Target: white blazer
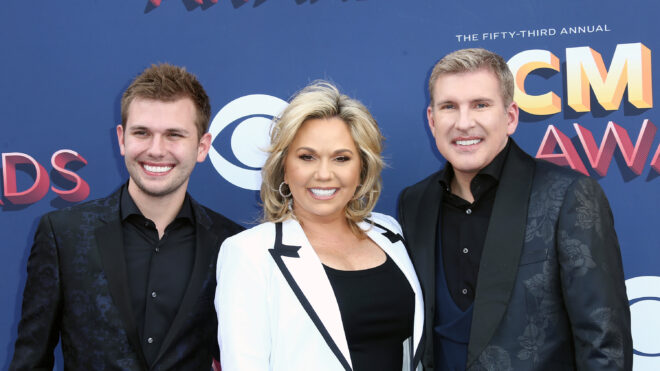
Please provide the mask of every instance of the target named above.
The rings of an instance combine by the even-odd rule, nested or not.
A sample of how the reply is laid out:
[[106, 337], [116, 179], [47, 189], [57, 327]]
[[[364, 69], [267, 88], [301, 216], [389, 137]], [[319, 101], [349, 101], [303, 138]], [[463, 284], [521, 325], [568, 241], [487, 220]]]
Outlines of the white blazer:
[[[264, 223], [225, 240], [221, 247], [218, 259], [215, 304], [219, 324], [218, 337], [222, 371], [307, 370], [353, 370], [340, 312], [333, 290], [320, 260], [307, 239], [300, 224], [293, 219], [280, 223]], [[420, 285], [402, 240], [400, 227], [394, 218], [374, 212], [369, 219], [375, 223], [373, 227], [366, 221], [359, 225], [375, 243], [396, 263], [407, 279], [415, 295], [415, 303], [413, 336], [402, 343], [403, 359], [402, 370], [421, 370], [419, 346], [423, 329], [423, 301]]]

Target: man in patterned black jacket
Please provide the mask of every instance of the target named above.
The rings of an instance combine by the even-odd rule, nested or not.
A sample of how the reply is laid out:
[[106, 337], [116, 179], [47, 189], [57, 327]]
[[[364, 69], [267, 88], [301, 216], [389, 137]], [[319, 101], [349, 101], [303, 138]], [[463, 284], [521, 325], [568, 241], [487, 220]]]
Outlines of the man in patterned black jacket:
[[447, 55], [434, 66], [429, 82], [430, 104], [427, 110], [429, 125], [439, 151], [447, 161], [445, 168], [402, 192], [399, 205], [399, 217], [410, 254], [425, 295], [425, 344], [423, 362], [426, 370], [632, 370], [632, 346], [629, 309], [619, 248], [608, 201], [597, 182], [574, 171], [534, 159], [522, 151], [509, 136], [517, 129], [519, 110], [513, 99], [513, 77], [501, 56], [482, 49], [464, 49]]
[[53, 369], [53, 348], [61, 338], [65, 369], [78, 370], [120, 369], [125, 370], [192, 370], [211, 369], [212, 357], [219, 358], [216, 334], [217, 322], [213, 301], [215, 286], [215, 266], [219, 247], [225, 238], [239, 232], [242, 228], [226, 218], [197, 203], [186, 193], [189, 177], [196, 163], [204, 160], [211, 145], [211, 135], [207, 132], [210, 115], [209, 99], [197, 79], [183, 68], [165, 64], [149, 67], [130, 84], [121, 101], [122, 123], [117, 128], [119, 146], [130, 176], [129, 181], [111, 196], [47, 214], [41, 219], [28, 262], [28, 275], [23, 298], [22, 312], [11, 370]]

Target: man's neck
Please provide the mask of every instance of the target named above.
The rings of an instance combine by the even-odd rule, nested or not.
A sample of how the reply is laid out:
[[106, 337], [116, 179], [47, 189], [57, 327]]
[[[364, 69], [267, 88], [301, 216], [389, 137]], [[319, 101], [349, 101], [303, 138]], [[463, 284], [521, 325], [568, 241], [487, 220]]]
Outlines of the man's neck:
[[129, 181], [128, 190], [129, 194], [144, 217], [154, 222], [160, 238], [162, 238], [165, 229], [175, 218], [182, 206], [186, 195], [186, 186], [165, 196], [158, 197], [150, 196], [139, 189], [134, 183]]
[[477, 174], [467, 174], [456, 172], [455, 171], [451, 181], [451, 193], [471, 203], [475, 202], [474, 201], [474, 197], [472, 194], [470, 185], [472, 180]]

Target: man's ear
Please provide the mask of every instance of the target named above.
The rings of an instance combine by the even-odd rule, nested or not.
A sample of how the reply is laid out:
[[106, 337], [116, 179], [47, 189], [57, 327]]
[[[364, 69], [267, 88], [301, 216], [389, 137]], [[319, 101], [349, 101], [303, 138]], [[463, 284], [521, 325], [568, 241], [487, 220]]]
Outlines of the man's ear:
[[123, 127], [120, 123], [116, 128], [118, 144], [120, 149], [120, 153], [123, 157], [125, 155], [124, 136], [124, 129]]
[[435, 123], [433, 117], [433, 109], [431, 105], [430, 104], [427, 108], [427, 121], [431, 132], [434, 137], [435, 137]]
[[198, 149], [197, 162], [203, 162], [205, 159], [210, 149], [212, 138], [211, 134], [207, 132], [203, 134], [199, 141], [198, 145]]
[[519, 108], [516, 102], [512, 101], [507, 108], [506, 114], [507, 116], [507, 133], [510, 137], [516, 130], [519, 120]]

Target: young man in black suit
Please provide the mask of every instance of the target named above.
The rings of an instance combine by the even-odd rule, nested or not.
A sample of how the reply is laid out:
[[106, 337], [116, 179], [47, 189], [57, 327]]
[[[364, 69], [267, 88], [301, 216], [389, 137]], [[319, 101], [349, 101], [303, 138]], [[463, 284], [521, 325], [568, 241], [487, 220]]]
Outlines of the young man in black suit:
[[109, 369], [136, 370], [211, 369], [212, 357], [219, 358], [216, 335], [217, 321], [213, 303], [215, 284], [215, 266], [219, 247], [223, 240], [241, 230], [240, 226], [196, 202], [187, 192], [189, 177], [196, 163], [204, 161], [211, 144], [211, 135], [207, 132], [211, 111], [208, 97], [198, 80], [183, 68], [165, 64], [149, 67], [133, 81], [121, 99], [122, 123], [116, 127], [119, 145], [131, 179], [111, 196], [47, 214], [41, 219], [28, 262], [28, 273], [14, 354], [10, 370], [53, 369], [53, 347], [61, 337], [65, 368], [77, 370]]
[[399, 216], [409, 250], [425, 296], [425, 344], [423, 362], [426, 370], [632, 370], [632, 346], [629, 309], [619, 248], [609, 203], [597, 182], [574, 171], [532, 158], [521, 150], [510, 137], [518, 125], [519, 109], [513, 100], [514, 82], [506, 63], [500, 56], [482, 49], [463, 49], [447, 55], [435, 65], [429, 81], [430, 103], [426, 115], [439, 152], [447, 161], [445, 168], [402, 192], [399, 204]]

